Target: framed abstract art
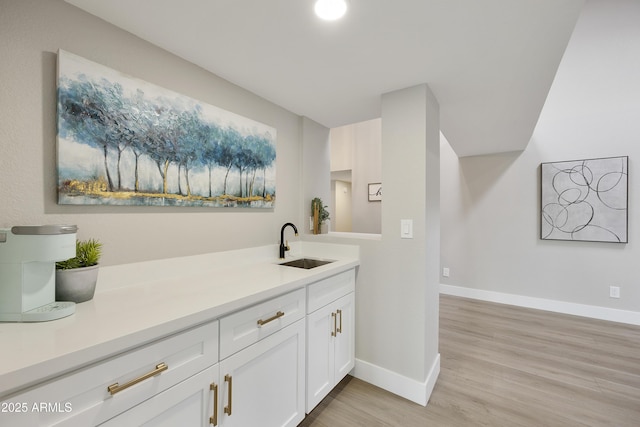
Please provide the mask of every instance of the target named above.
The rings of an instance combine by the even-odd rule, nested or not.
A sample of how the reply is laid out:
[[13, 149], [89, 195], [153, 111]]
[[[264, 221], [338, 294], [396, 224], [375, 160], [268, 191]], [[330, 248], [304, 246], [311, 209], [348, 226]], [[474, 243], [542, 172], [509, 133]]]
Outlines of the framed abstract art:
[[541, 240], [562, 240], [628, 243], [628, 156], [541, 163]]

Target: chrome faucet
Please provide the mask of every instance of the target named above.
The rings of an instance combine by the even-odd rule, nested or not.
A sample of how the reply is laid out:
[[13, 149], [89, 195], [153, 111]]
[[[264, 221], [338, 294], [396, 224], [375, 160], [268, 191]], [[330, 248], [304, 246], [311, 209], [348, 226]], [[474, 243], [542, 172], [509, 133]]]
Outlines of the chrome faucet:
[[282, 226], [281, 231], [279, 253], [280, 260], [285, 258], [285, 252], [290, 250], [290, 248], [287, 241], [286, 245], [285, 246], [284, 233], [285, 229], [287, 226], [291, 226], [294, 230], [296, 236], [298, 236], [298, 231], [296, 227], [293, 223], [286, 223]]

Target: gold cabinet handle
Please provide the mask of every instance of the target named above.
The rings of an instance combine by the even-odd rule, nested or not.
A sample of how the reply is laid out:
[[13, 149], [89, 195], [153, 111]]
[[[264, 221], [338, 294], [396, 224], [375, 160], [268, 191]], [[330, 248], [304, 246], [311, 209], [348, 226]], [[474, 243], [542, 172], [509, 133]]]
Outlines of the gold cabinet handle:
[[218, 385], [214, 383], [210, 383], [210, 388], [213, 392], [213, 414], [210, 418], [209, 421], [214, 427], [218, 425], [217, 423], [218, 417]]
[[111, 395], [113, 395], [154, 376], [155, 376], [168, 369], [168, 366], [164, 362], [157, 365], [155, 369], [141, 376], [122, 385], [119, 385], [117, 382], [109, 386], [108, 385], [108, 390]]
[[337, 317], [336, 313], [332, 312], [331, 315], [333, 319], [333, 329], [330, 335], [334, 337], [337, 336]]
[[230, 417], [232, 413], [232, 376], [227, 374], [226, 376], [225, 374], [225, 382], [228, 382], [228, 406], [224, 406], [224, 413], [228, 414]]
[[337, 329], [337, 333], [342, 333], [342, 310], [338, 309], [337, 312], [338, 313], [340, 318], [339, 323], [339, 327]]
[[262, 326], [285, 315], [285, 313], [281, 311], [278, 311], [275, 315], [265, 320], [261, 319], [257, 321], [258, 326]]

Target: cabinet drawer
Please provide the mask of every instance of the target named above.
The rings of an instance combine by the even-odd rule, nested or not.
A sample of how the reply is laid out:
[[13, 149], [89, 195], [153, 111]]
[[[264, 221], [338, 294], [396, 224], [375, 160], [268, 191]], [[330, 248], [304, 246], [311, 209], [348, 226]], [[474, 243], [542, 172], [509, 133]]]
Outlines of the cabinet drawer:
[[131, 409], [104, 423], [100, 427], [146, 426], [163, 427], [188, 426], [186, 427], [211, 426], [210, 417], [215, 419], [217, 425], [222, 413], [213, 408], [218, 403], [212, 401], [215, 395], [210, 386], [218, 382], [218, 365], [215, 365], [162, 392]]
[[305, 289], [303, 288], [278, 297], [274, 298], [220, 319], [220, 356], [221, 360], [258, 341], [303, 318], [305, 314]]
[[308, 286], [307, 301], [307, 313], [311, 313], [316, 310], [334, 301], [351, 292], [355, 292], [355, 268], [347, 271], [317, 282]]
[[[29, 410], [20, 414], [2, 414], [2, 424], [7, 420], [7, 425], [18, 426], [61, 426], [96, 425], [123, 412], [187, 378], [216, 363], [218, 355], [218, 325], [216, 321], [180, 333], [149, 344], [63, 376], [20, 394], [9, 397], [4, 401], [23, 404]], [[167, 365], [165, 370], [161, 364]]]

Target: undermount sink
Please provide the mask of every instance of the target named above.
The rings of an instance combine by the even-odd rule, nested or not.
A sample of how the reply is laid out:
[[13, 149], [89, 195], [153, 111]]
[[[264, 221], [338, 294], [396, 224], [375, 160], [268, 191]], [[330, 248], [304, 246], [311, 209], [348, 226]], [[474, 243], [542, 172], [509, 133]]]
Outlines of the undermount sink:
[[278, 264], [281, 265], [286, 266], [306, 269], [310, 269], [334, 262], [335, 261], [329, 260], [322, 260], [305, 258], [298, 259]]

